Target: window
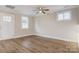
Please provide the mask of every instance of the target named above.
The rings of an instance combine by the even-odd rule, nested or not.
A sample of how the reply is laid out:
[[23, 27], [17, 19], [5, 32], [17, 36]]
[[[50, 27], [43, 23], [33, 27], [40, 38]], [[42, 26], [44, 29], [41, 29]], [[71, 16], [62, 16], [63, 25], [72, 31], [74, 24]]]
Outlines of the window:
[[65, 12], [63, 16], [65, 18], [63, 19], [70, 20], [71, 18], [71, 14], [68, 10], [68, 12]]
[[58, 18], [59, 21], [64, 20], [71, 20], [71, 11], [64, 11], [66, 12], [62, 12], [57, 14]]
[[11, 16], [3, 16], [3, 21], [7, 22], [11, 22], [12, 18]]
[[58, 15], [58, 20], [63, 20], [63, 15], [64, 14], [60, 13]]
[[27, 29], [29, 25], [29, 22], [28, 17], [22, 16], [21, 19], [21, 23], [22, 29]]

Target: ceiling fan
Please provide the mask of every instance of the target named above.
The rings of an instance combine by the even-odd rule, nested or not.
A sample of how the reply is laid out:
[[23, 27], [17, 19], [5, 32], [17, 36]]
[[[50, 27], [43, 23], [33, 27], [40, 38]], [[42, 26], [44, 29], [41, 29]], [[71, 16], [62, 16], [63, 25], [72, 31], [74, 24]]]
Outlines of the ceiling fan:
[[40, 13], [41, 14], [46, 14], [47, 10], [48, 11], [50, 10], [42, 7], [37, 7], [36, 10], [32, 10], [37, 12], [35, 13], [38, 14]]

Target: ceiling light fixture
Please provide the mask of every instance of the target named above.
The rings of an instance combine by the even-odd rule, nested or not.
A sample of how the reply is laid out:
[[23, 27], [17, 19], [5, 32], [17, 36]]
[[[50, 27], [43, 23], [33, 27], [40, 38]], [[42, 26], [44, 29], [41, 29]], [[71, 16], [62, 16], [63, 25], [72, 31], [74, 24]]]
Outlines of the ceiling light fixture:
[[48, 12], [49, 10], [50, 9], [46, 9], [41, 7], [37, 7], [36, 10], [32, 10], [37, 12], [35, 13], [37, 14], [41, 14], [45, 15], [47, 10]]

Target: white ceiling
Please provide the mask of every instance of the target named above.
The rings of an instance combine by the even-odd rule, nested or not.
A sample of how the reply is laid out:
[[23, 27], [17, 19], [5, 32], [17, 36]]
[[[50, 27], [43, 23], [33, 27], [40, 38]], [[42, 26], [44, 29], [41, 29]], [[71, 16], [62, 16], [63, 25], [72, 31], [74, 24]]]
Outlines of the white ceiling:
[[38, 7], [43, 7], [51, 10], [48, 12], [51, 13], [61, 10], [71, 8], [77, 7], [79, 6], [69, 5], [39, 5], [41, 6], [37, 5], [12, 5], [15, 6], [15, 9], [11, 9], [4, 6], [6, 5], [0, 5], [0, 11], [7, 12], [15, 13], [19, 13], [30, 16], [35, 16], [35, 12], [32, 10], [34, 10]]

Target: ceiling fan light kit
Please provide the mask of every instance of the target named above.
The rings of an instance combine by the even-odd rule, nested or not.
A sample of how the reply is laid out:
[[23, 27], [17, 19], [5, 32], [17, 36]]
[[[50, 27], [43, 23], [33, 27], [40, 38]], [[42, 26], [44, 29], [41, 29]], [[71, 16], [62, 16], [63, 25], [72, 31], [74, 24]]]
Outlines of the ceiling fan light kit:
[[36, 14], [44, 15], [48, 14], [45, 12], [49, 11], [49, 9], [41, 8], [43, 7], [39, 7], [35, 10], [33, 11], [36, 11]]

